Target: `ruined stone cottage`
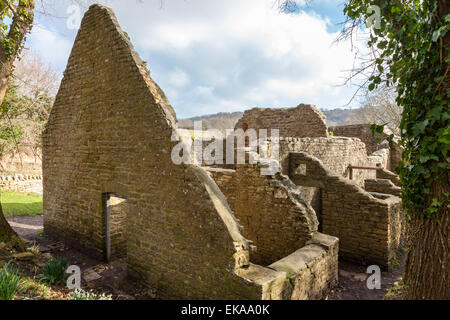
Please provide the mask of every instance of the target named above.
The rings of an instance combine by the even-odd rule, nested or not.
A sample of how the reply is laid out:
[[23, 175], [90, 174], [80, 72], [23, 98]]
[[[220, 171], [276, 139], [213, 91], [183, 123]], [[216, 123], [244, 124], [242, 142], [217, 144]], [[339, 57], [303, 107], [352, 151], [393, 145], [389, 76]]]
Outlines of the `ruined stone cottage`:
[[[377, 138], [371, 136], [370, 125], [351, 126], [351, 130], [345, 127], [340, 132], [342, 136], [329, 135], [323, 114], [313, 105], [301, 104], [294, 108], [272, 109], [256, 108], [246, 111], [234, 129], [242, 129], [243, 139], [249, 138], [251, 129], [279, 129], [280, 136], [274, 142], [269, 139], [267, 149], [270, 157], [272, 146], [277, 143], [280, 173], [269, 177], [260, 176], [254, 164], [212, 166], [204, 163], [227, 198], [231, 208], [244, 227], [242, 235], [253, 240], [258, 249], [253, 258], [260, 263], [267, 263], [286, 254], [295, 242], [300, 243], [308, 228], [311, 235], [315, 230], [339, 238], [339, 258], [365, 265], [376, 264], [383, 268], [390, 268], [404, 242], [405, 228], [404, 215], [401, 208], [399, 177], [387, 169], [396, 168], [401, 150], [395, 145], [390, 149], [388, 142], [377, 143]], [[292, 213], [297, 210], [284, 204], [289, 201], [298, 203], [304, 213], [302, 219]], [[246, 140], [245, 148], [249, 153], [257, 151]], [[275, 186], [284, 185], [285, 192]]]
[[[120, 27], [112, 10], [93, 4], [84, 16], [69, 59], [43, 138], [44, 232], [99, 259], [112, 260], [118, 258], [126, 259], [129, 275], [138, 278], [156, 290], [159, 298], [224, 299], [297, 299], [320, 298], [337, 280], [338, 239], [318, 232], [318, 221], [312, 206], [302, 199], [287, 176], [259, 177], [258, 170], [262, 163], [229, 171], [230, 178], [239, 176], [239, 181], [225, 185], [226, 175], [219, 168], [214, 180], [214, 168], [206, 169], [190, 164], [175, 165], [171, 159], [171, 151], [178, 142], [171, 139], [177, 130], [175, 113], [161, 89], [151, 78], [149, 72]], [[239, 214], [241, 223], [234, 217]]]
[[301, 104], [295, 108], [279, 108], [275, 109], [269, 108], [255, 108], [245, 111], [243, 116], [237, 123], [234, 128], [246, 130], [250, 128], [258, 131], [261, 129], [268, 129], [269, 131], [273, 129], [278, 129], [280, 137], [296, 137], [300, 138], [309, 137], [327, 137], [328, 133], [325, 116], [319, 109], [312, 105]]

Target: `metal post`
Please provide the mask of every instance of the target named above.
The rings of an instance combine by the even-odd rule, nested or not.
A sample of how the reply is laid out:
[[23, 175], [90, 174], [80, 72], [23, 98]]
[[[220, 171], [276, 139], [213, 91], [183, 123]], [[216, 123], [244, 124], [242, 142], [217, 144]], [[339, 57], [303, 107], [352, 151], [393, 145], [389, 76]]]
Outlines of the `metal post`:
[[105, 212], [105, 225], [106, 251], [106, 262], [110, 262], [111, 255], [110, 226], [110, 196], [111, 195], [107, 194], [105, 195], [106, 199], [105, 204], [106, 205]]

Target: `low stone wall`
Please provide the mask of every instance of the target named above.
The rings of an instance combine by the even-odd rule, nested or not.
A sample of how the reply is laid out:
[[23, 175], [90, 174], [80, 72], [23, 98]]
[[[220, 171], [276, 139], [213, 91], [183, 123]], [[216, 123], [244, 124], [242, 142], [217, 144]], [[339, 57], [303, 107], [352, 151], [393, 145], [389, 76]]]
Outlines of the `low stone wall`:
[[288, 256], [270, 265], [269, 268], [279, 271], [285, 272], [290, 285], [283, 291], [284, 299], [293, 300], [307, 300], [323, 298], [324, 294], [331, 288], [337, 284], [338, 278], [338, 255], [339, 247], [337, 238], [317, 232], [307, 245]]
[[[292, 152], [305, 152], [321, 160], [324, 165], [334, 174], [345, 177], [349, 176], [348, 165], [359, 166], [366, 166], [368, 162], [365, 146], [358, 138], [336, 137], [329, 138], [280, 138], [280, 146], [279, 150], [281, 167], [284, 174], [288, 174], [289, 170], [289, 154]], [[375, 178], [374, 174], [365, 170], [354, 170], [353, 178], [355, 182], [362, 186], [364, 185], [364, 180], [368, 178]], [[382, 163], [382, 159], [379, 157], [379, 163]], [[377, 164], [375, 157], [373, 164]]]
[[296, 251], [290, 255], [274, 263], [268, 267], [264, 267], [250, 263], [247, 268], [241, 268], [235, 271], [238, 276], [247, 280], [258, 290], [263, 300], [301, 300], [322, 299], [329, 290], [337, 284], [338, 276], [338, 254], [339, 240], [335, 237], [330, 236], [319, 233], [316, 233], [306, 246]]
[[27, 175], [17, 174], [14, 176], [0, 176], [0, 190], [4, 192], [34, 193], [43, 194], [42, 179], [42, 175]]
[[387, 179], [391, 180], [393, 184], [400, 187], [401, 186], [401, 182], [400, 181], [399, 176], [388, 170], [385, 169], [381, 170], [377, 170], [376, 174], [376, 178], [379, 179]]
[[[298, 191], [290, 180], [285, 176], [278, 174], [274, 176], [262, 176], [260, 170], [262, 166], [258, 165], [238, 165], [235, 170], [212, 168], [206, 169], [220, 187], [235, 215], [240, 221], [243, 227], [242, 233], [256, 245], [256, 251], [251, 251], [249, 267], [236, 270], [236, 274], [245, 279], [249, 278], [252, 283], [258, 285], [263, 299], [278, 299], [295, 300], [322, 299], [329, 289], [337, 284], [338, 276], [338, 258], [339, 242], [338, 238], [317, 232], [317, 221], [313, 209], [299, 197]], [[253, 264], [257, 262], [263, 265], [278, 259], [267, 267]]]
[[[321, 188], [321, 205], [322, 213], [321, 218], [322, 232], [338, 237], [340, 242], [340, 256], [344, 259], [365, 265], [376, 264], [382, 267], [389, 268], [397, 250], [401, 245], [405, 222], [401, 209], [401, 199], [392, 195], [369, 193], [359, 186], [344, 178], [334, 174], [318, 159], [305, 153], [294, 153], [290, 154], [291, 162], [291, 169], [290, 178], [296, 185]], [[299, 174], [297, 168], [303, 166], [303, 172]]]
[[373, 192], [385, 194], [389, 194], [394, 195], [399, 197], [401, 194], [401, 188], [395, 185], [394, 185], [392, 181], [388, 179], [368, 179], [366, 180], [365, 181], [365, 190], [369, 192]]

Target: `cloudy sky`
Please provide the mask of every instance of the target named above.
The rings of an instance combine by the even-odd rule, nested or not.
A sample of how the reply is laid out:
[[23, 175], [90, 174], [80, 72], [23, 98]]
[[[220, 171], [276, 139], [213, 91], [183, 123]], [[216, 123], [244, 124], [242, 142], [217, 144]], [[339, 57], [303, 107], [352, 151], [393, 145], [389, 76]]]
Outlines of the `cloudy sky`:
[[[162, 0], [118, 0], [100, 1], [113, 8], [123, 29], [127, 32], [140, 55], [147, 62], [153, 78], [163, 89], [174, 107], [179, 118], [222, 112], [240, 111], [254, 107], [292, 107], [302, 103], [310, 103], [324, 109], [343, 107], [354, 93], [355, 87], [341, 85], [354, 63], [354, 53], [349, 42], [334, 43], [344, 19], [342, 14], [343, 0], [314, 0], [310, 7], [303, 6], [298, 13], [288, 15], [279, 12], [274, 5], [277, 0]], [[60, 72], [64, 70], [77, 30], [72, 27], [78, 23], [78, 10], [82, 15], [86, 7], [73, 7], [74, 0], [46, 0], [48, 14], [36, 16], [37, 22], [27, 42], [27, 47]]]

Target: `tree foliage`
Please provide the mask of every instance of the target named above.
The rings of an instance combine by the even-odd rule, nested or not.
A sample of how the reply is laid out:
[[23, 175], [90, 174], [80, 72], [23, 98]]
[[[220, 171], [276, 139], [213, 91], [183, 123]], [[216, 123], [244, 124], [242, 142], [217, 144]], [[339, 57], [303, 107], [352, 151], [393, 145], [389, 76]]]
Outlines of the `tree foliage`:
[[368, 45], [375, 48], [374, 73], [369, 79], [368, 90], [374, 90], [381, 85], [390, 86], [397, 85], [397, 104], [403, 108], [400, 126], [402, 139], [400, 143], [405, 149], [402, 162], [397, 169], [401, 177], [403, 189], [403, 203], [409, 215], [419, 215], [423, 217], [436, 217], [437, 204], [448, 206], [448, 193], [444, 193], [430, 202], [428, 198], [433, 197], [432, 186], [436, 181], [448, 179], [450, 139], [449, 78], [450, 59], [448, 53], [448, 44], [443, 40], [450, 27], [450, 13], [443, 16], [438, 14], [439, 0], [421, 1], [405, 0], [401, 1], [361, 0], [350, 0], [345, 7], [344, 12], [353, 22], [352, 26], [359, 25], [373, 19], [373, 13], [367, 10], [372, 4], [380, 7], [379, 26], [371, 29]]
[[[15, 59], [20, 53], [24, 45], [26, 35], [31, 29], [34, 16], [34, 0], [0, 0], [0, 45], [2, 58], [2, 62], [10, 61], [14, 61]], [[12, 71], [10, 70], [4, 70], [9, 66], [4, 64], [1, 68], [5, 71]]]

